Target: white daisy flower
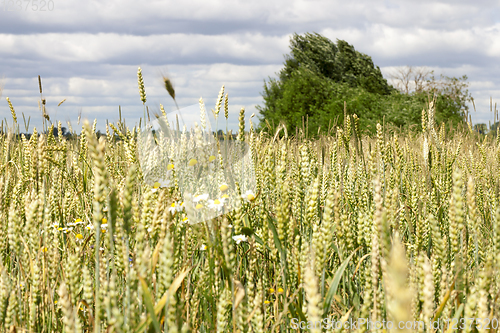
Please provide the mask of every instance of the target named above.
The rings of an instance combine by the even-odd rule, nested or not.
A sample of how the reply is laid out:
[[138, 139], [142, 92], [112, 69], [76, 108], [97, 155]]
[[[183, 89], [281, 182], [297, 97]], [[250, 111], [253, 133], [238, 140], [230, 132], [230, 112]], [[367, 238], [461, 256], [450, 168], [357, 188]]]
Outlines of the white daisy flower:
[[81, 242], [83, 242], [83, 238], [84, 238], [82, 234], [78, 234], [76, 235], [75, 236], [75, 240], [80, 243]]
[[207, 245], [203, 244], [200, 246], [200, 250], [202, 251], [206, 250], [206, 246]]
[[238, 244], [243, 241], [246, 242], [247, 240], [247, 236], [245, 235], [236, 235], [232, 237], [234, 241], [235, 241], [237, 245]]
[[208, 200], [208, 207], [213, 209], [222, 210], [224, 203], [225, 199], [223, 198], [219, 199], [213, 200]]
[[170, 185], [170, 180], [168, 179], [166, 180], [160, 179], [159, 184], [160, 182], [160, 188], [162, 188], [169, 187]]
[[184, 217], [186, 218], [183, 218], [182, 222], [186, 223], [190, 222], [189, 221], [188, 217]]
[[94, 228], [93, 224], [90, 223], [84, 227], [88, 230], [89, 230], [89, 231], [94, 229]]
[[154, 193], [155, 192], [160, 188], [164, 188], [170, 186], [170, 180], [167, 179], [167, 180], [160, 179], [160, 180], [154, 183], [153, 186], [152, 192]]
[[206, 193], [204, 194], [195, 196], [195, 198], [193, 200], [194, 202], [205, 201], [208, 199], [209, 195], [210, 194]]
[[179, 212], [183, 210], [182, 204], [179, 204], [178, 202], [174, 202], [170, 205], [172, 206], [168, 208], [171, 213], [171, 214], [175, 214], [175, 212]]
[[101, 224], [101, 229], [105, 229], [109, 226], [108, 225], [106, 222], [105, 224]]
[[85, 223], [80, 219], [77, 219], [74, 224], [76, 225], [83, 224]]
[[150, 233], [154, 230], [152, 229], [154, 228], [150, 227], [146, 230]]
[[249, 202], [253, 202], [251, 201], [255, 200], [255, 195], [253, 191], [252, 190], [248, 190], [243, 194], [241, 196], [242, 198]]

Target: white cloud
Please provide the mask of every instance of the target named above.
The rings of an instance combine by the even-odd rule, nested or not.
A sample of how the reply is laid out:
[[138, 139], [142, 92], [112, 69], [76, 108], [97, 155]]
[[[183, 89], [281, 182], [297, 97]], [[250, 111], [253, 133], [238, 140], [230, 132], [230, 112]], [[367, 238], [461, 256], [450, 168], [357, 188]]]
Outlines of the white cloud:
[[375, 24], [365, 31], [358, 29], [335, 29], [327, 28], [322, 31], [325, 36], [333, 40], [337, 38], [346, 40], [359, 50], [372, 56], [388, 60], [402, 58], [416, 58], [420, 55], [432, 55], [438, 61], [443, 58], [458, 55], [469, 55], [473, 64], [472, 56], [479, 55], [486, 57], [497, 57], [500, 53], [500, 25], [485, 28], [461, 29], [446, 31], [418, 28], [413, 29], [393, 27], [379, 24]]
[[160, 34], [147, 36], [127, 35], [122, 35], [115, 33], [101, 33], [97, 34], [81, 33], [72, 34], [64, 33], [47, 33], [26, 35], [0, 34], [0, 55], [4, 57], [21, 57], [30, 58], [37, 56], [42, 59], [48, 59], [61, 62], [94, 62], [115, 63], [121, 59], [146, 59], [156, 58], [153, 62], [169, 61], [171, 63], [182, 63], [186, 57], [195, 63], [209, 63], [211, 58], [223, 59], [228, 58], [237, 61], [274, 63], [281, 60], [283, 50], [288, 46], [288, 36], [277, 37], [258, 34], [204, 36], [200, 34], [193, 35], [187, 34], [174, 34], [166, 35]]

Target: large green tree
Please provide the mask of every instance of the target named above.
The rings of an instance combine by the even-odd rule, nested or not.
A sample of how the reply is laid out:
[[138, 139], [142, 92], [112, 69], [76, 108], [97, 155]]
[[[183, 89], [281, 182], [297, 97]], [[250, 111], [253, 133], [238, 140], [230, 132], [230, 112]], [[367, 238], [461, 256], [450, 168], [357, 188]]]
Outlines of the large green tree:
[[360, 120], [360, 128], [374, 132], [376, 123], [384, 118], [398, 127], [407, 127], [420, 124], [422, 109], [428, 101], [430, 94], [436, 94], [438, 108], [435, 120], [451, 120], [455, 123], [462, 120], [464, 106], [468, 96], [461, 79], [448, 78], [448, 84], [440, 87], [435, 85], [436, 81], [433, 76], [427, 83], [427, 90], [419, 89], [411, 93], [399, 91], [390, 85], [368, 55], [356, 51], [353, 46], [342, 40], [335, 43], [327, 38], [316, 33], [303, 35], [294, 34], [290, 41], [290, 54], [285, 56], [284, 68], [278, 73], [278, 78], [269, 78], [269, 82], [264, 82], [264, 106], [257, 107], [260, 112], [263, 127], [266, 121], [276, 126], [280, 123], [285, 123], [289, 132], [294, 132], [297, 127], [301, 128], [304, 119], [308, 119], [309, 133], [317, 133], [320, 126], [324, 131], [335, 123], [343, 122], [345, 104], [348, 114], [357, 114]]
[[[336, 44], [327, 38], [316, 33], [307, 33], [303, 35], [293, 34], [290, 43], [291, 54], [285, 56], [284, 68], [279, 72], [278, 79], [269, 78], [269, 82], [265, 83], [263, 96], [265, 105], [258, 108], [262, 117], [270, 122], [277, 124], [281, 122], [285, 122], [290, 131], [302, 123], [302, 117], [310, 118], [311, 131], [324, 123], [329, 124], [334, 117], [343, 116], [343, 97], [349, 95], [354, 99], [358, 98], [358, 102], [350, 99], [347, 104], [358, 104], [365, 111], [372, 109], [369, 104], [375, 97], [368, 94], [383, 95], [388, 95], [396, 91], [383, 77], [379, 67], [374, 65], [372, 59], [368, 56], [355, 50], [353, 46], [342, 40], [338, 40]], [[361, 98], [365, 103], [359, 102]], [[358, 97], [363, 94], [363, 98]]]
[[291, 77], [292, 73], [304, 68], [308, 69], [320, 77], [328, 79], [336, 83], [346, 83], [352, 87], [362, 87], [369, 92], [385, 95], [389, 94], [394, 90], [383, 77], [379, 67], [374, 65], [372, 58], [355, 50], [353, 46], [342, 40], [338, 40], [336, 44], [327, 38], [316, 33], [307, 33], [303, 36], [295, 33], [291, 39], [290, 44], [291, 54], [286, 56], [285, 67], [281, 71], [279, 76], [281, 81], [284, 82]]

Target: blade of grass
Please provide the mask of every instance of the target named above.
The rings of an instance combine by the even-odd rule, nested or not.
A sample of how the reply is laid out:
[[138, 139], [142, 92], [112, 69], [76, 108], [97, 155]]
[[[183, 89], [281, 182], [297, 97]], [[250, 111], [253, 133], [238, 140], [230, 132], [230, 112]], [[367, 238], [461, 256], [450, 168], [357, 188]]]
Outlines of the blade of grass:
[[[168, 295], [173, 295], [177, 290], [180, 286], [182, 282], [187, 275], [191, 268], [184, 271], [177, 276], [172, 283], [170, 287], [154, 307], [153, 313], [156, 317], [163, 309], [167, 301]], [[152, 320], [150, 313], [145, 320], [140, 323], [135, 330], [136, 333], [142, 333], [148, 327]]]
[[456, 281], [458, 277], [459, 272], [457, 272], [457, 273], [452, 284], [446, 293], [440, 305], [436, 311], [433, 321], [436, 321], [440, 316], [446, 304], [450, 297], [452, 292], [454, 289]]
[[156, 333], [160, 333], [161, 331], [159, 322], [153, 306], [153, 301], [152, 296], [148, 288], [148, 286], [146, 282], [141, 276], [138, 277], [141, 283], [146, 308], [149, 314], [148, 318], [151, 318], [151, 320], [155, 329]]
[[324, 312], [323, 314], [325, 318], [331, 305], [333, 300], [334, 295], [337, 293], [337, 289], [344, 272], [350, 261], [354, 255], [361, 247], [359, 247], [351, 253], [343, 262], [339, 267], [336, 272], [334, 276], [329, 284], [329, 288], [327, 293], [325, 299], [323, 307]]

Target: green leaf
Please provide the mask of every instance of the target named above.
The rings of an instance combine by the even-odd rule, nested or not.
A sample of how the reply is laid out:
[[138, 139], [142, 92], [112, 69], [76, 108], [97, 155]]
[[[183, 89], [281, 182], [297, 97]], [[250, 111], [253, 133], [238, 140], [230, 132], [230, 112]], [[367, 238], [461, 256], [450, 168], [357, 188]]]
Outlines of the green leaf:
[[269, 227], [272, 232], [276, 248], [277, 248], [283, 259], [284, 257], [284, 253], [276, 228], [272, 218], [269, 215], [268, 217], [268, 223]]
[[241, 233], [249, 237], [254, 233], [253, 229], [252, 229], [248, 227], [245, 227], [241, 228]]
[[144, 300], [146, 307], [151, 319], [156, 332], [157, 333], [161, 333], [161, 330], [160, 325], [153, 306], [153, 301], [152, 296], [145, 281], [142, 277], [139, 276], [139, 280], [140, 280], [143, 291]]
[[[164, 308], [167, 301], [168, 295], [173, 295], [177, 290], [180, 286], [182, 282], [192, 268], [189, 268], [178, 274], [172, 283], [169, 288], [158, 302], [154, 308], [153, 312], [154, 316], [158, 315]], [[144, 332], [151, 322], [152, 320], [151, 311], [145, 320], [143, 320], [135, 330], [136, 333], [140, 333]]]
[[[464, 308], [464, 303], [462, 303], [459, 307], [454, 316], [454, 317], [452, 321], [453, 322], [459, 323], [460, 321], [460, 317]], [[446, 333], [450, 333], [454, 331], [454, 325], [450, 324], [448, 329], [447, 329]]]
[[456, 281], [460, 272], [457, 272], [457, 273], [452, 284], [451, 285], [444, 296], [442, 301], [438, 308], [437, 308], [433, 321], [436, 321], [440, 316], [444, 309], [446, 304], [450, 298], [451, 294], [453, 291], [455, 287]]
[[329, 310], [333, 300], [333, 298], [337, 292], [337, 289], [345, 269], [354, 255], [361, 247], [359, 247], [351, 253], [344, 261], [339, 267], [336, 272], [329, 284], [329, 288], [327, 293], [323, 304], [324, 312], [323, 316], [326, 318], [328, 311]]
[[307, 321], [307, 319], [303, 312], [301, 307], [296, 300], [294, 303], [289, 304], [289, 308], [290, 312], [294, 318], [300, 319], [300, 321], [308, 322]]

